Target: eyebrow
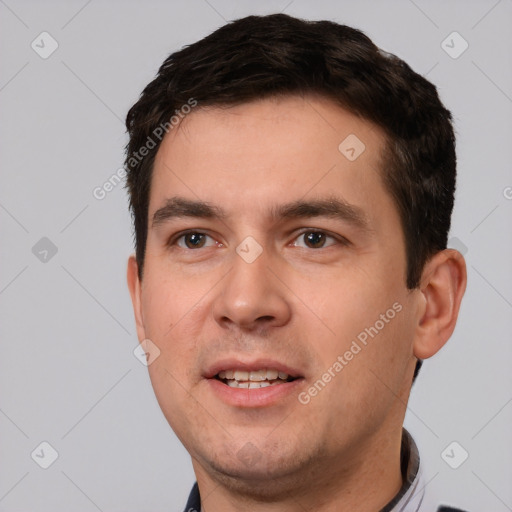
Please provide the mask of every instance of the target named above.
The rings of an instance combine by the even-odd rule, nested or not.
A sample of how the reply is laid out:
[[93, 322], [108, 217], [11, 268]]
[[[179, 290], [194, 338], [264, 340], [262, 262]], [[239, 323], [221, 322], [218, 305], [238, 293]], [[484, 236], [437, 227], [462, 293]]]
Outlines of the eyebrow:
[[[335, 218], [351, 224], [356, 228], [364, 232], [372, 232], [370, 221], [363, 209], [336, 197], [332, 196], [324, 199], [298, 200], [271, 208], [269, 217], [274, 220], [310, 218], [319, 217]], [[168, 198], [165, 204], [154, 213], [152, 220], [152, 228], [176, 218], [183, 218], [188, 217], [195, 218], [224, 220], [228, 216], [222, 208], [203, 201], [186, 199], [181, 197]]]
[[155, 227], [167, 221], [177, 218], [191, 217], [194, 218], [208, 218], [223, 219], [227, 216], [221, 208], [202, 201], [190, 200], [179, 197], [174, 197], [167, 200], [164, 206], [160, 208], [154, 213], [152, 221], [152, 227]]
[[317, 217], [324, 217], [333, 218], [344, 221], [365, 232], [372, 232], [370, 221], [363, 209], [336, 197], [331, 196], [325, 199], [315, 199], [307, 201], [299, 200], [279, 206], [273, 209], [271, 213], [273, 218], [278, 219], [312, 218]]

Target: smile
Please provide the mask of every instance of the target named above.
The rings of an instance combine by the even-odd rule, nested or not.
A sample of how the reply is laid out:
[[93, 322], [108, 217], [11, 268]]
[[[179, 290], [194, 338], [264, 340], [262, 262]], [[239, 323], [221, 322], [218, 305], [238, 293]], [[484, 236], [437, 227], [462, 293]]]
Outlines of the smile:
[[203, 376], [211, 393], [223, 403], [238, 408], [259, 408], [282, 404], [285, 400], [293, 404], [297, 403], [294, 399], [304, 386], [305, 379], [301, 370], [297, 367], [288, 366], [273, 358], [256, 358], [251, 361], [245, 360], [239, 357], [230, 357], [214, 362], [204, 370]]
[[265, 368], [253, 371], [249, 371], [237, 369], [230, 369], [221, 371], [214, 377], [232, 388], [258, 389], [265, 387], [278, 385], [290, 382], [295, 379], [284, 372], [269, 368]]

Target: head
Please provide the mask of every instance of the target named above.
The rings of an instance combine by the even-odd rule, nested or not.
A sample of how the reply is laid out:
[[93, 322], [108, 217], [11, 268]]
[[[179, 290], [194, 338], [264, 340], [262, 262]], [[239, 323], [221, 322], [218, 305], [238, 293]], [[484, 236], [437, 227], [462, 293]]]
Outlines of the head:
[[[169, 56], [128, 114], [127, 183], [134, 222], [136, 255], [129, 260], [128, 277], [140, 340], [149, 339], [162, 351], [148, 369], [164, 415], [200, 467], [227, 481], [254, 481], [272, 473], [275, 483], [299, 479], [301, 468], [343, 458], [347, 466], [358, 464], [355, 447], [365, 447], [401, 425], [410, 388], [421, 360], [437, 353], [453, 332], [466, 280], [463, 256], [446, 248], [454, 197], [456, 172], [455, 142], [450, 113], [441, 103], [435, 87], [398, 58], [380, 50], [361, 31], [328, 21], [308, 22], [280, 14], [262, 17], [252, 16], [227, 24], [207, 37]], [[255, 365], [289, 372], [295, 380], [275, 386], [258, 405], [249, 395], [240, 401], [222, 390], [222, 370], [253, 369]]]

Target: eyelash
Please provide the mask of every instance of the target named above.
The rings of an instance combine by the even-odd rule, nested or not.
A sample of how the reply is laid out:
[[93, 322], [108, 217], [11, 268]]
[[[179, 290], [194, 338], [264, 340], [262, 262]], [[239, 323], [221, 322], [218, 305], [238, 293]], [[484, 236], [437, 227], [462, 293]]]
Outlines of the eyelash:
[[[351, 245], [350, 241], [341, 235], [337, 235], [325, 230], [312, 228], [305, 228], [298, 233], [294, 239], [295, 240], [302, 236], [306, 234], [313, 233], [318, 233], [323, 234], [327, 237], [334, 240], [339, 244], [343, 246], [347, 246]], [[320, 247], [319, 249], [326, 248], [336, 244], [332, 244], [326, 247]]]
[[[343, 246], [347, 246], [352, 245], [350, 241], [340, 235], [334, 235], [327, 231], [313, 228], [307, 228], [298, 233], [293, 240], [295, 242], [300, 237], [310, 233], [318, 233], [326, 235], [327, 239], [332, 239]], [[203, 235], [214, 240], [210, 235], [201, 231], [193, 230], [187, 230], [174, 235], [167, 244], [168, 247], [178, 246], [178, 241], [191, 234]], [[316, 248], [310, 248], [308, 249], [316, 250], [328, 248], [336, 244], [330, 244], [329, 246]], [[182, 249], [190, 251], [197, 249], [194, 249], [181, 247]], [[217, 247], [224, 245], [222, 243], [216, 242]], [[200, 249], [204, 247], [199, 247]]]

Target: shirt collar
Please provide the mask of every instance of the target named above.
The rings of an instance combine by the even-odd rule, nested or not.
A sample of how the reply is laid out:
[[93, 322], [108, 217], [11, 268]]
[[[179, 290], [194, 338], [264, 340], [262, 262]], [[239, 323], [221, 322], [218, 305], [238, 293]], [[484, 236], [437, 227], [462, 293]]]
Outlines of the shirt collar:
[[[420, 459], [418, 449], [412, 437], [404, 427], [402, 431], [401, 450], [401, 467], [403, 482], [402, 486], [397, 495], [379, 512], [420, 512], [424, 494], [424, 487], [422, 484], [422, 477], [420, 465]], [[188, 500], [184, 512], [201, 512], [200, 496], [197, 481], [193, 487]]]
[[401, 452], [401, 465], [402, 479], [403, 483], [401, 488], [397, 494], [380, 512], [419, 512], [424, 498], [424, 488], [418, 448], [412, 437], [405, 428], [402, 429]]

